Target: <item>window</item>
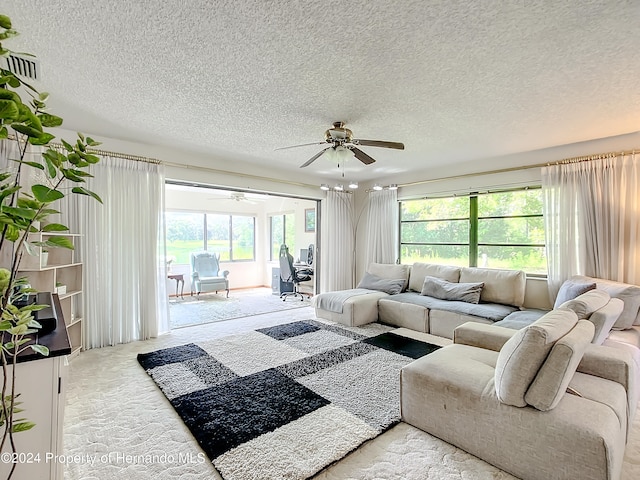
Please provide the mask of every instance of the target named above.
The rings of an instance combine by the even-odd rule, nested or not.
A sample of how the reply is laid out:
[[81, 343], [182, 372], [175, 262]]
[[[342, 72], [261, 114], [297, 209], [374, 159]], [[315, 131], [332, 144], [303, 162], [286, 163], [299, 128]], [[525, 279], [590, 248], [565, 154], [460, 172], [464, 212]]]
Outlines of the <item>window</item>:
[[173, 264], [189, 264], [189, 257], [191, 252], [203, 250], [204, 240], [204, 218], [203, 214], [196, 213], [176, 212], [166, 212], [165, 216], [166, 226], [166, 241], [167, 257], [174, 257]]
[[175, 258], [174, 264], [189, 264], [191, 252], [204, 250], [216, 252], [220, 254], [221, 261], [243, 261], [255, 259], [255, 217], [249, 216], [178, 212], [165, 212], [167, 256]]
[[538, 187], [529, 189], [459, 197], [413, 200], [400, 202], [400, 258], [403, 263], [425, 262], [465, 266], [476, 266], [493, 268], [520, 269], [532, 274], [546, 274], [546, 261], [544, 243], [544, 226], [542, 212], [542, 191]]
[[270, 233], [271, 255], [270, 260], [274, 261], [278, 259], [281, 245], [286, 244], [291, 254], [295, 256], [294, 252], [296, 252], [294, 243], [295, 241], [295, 217], [294, 213], [274, 215], [270, 216]]

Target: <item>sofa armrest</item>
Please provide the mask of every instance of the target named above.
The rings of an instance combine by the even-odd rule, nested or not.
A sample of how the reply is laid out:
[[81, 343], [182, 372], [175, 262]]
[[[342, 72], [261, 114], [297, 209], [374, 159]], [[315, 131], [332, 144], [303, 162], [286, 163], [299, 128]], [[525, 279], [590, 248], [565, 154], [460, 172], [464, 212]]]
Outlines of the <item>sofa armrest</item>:
[[636, 367], [630, 353], [626, 350], [608, 346], [592, 345], [588, 346], [576, 371], [583, 373], [592, 375], [620, 383], [629, 393], [635, 391], [636, 385]]
[[230, 272], [229, 270], [225, 270], [222, 272], [225, 279], [227, 278]]
[[498, 352], [502, 347], [518, 330], [492, 325], [473, 322], [468, 322], [459, 326], [454, 330], [453, 341], [456, 344], [462, 344], [490, 350]]

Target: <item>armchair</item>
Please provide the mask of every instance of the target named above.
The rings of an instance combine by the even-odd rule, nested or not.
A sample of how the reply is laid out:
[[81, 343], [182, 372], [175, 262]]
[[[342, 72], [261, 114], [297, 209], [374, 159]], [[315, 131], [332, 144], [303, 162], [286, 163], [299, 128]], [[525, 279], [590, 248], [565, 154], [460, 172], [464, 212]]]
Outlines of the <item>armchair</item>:
[[204, 252], [194, 252], [190, 254], [191, 276], [191, 295], [193, 295], [194, 289], [198, 297], [201, 292], [206, 291], [215, 291], [216, 293], [220, 290], [226, 290], [227, 299], [229, 295], [229, 282], [228, 278], [229, 270], [220, 271], [220, 255], [210, 252], [202, 251]]

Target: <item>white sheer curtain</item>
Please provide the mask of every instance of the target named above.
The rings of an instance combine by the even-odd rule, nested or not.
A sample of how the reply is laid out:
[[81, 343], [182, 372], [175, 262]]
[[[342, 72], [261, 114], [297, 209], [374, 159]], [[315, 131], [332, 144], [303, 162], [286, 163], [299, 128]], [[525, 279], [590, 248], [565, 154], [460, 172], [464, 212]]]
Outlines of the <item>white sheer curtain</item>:
[[169, 330], [164, 239], [164, 173], [162, 165], [111, 157], [103, 157], [92, 169], [93, 178], [88, 179], [87, 188], [101, 196], [104, 204], [83, 197], [77, 201], [77, 220], [79, 231], [83, 234], [81, 254], [84, 265], [85, 348], [93, 348], [155, 337]]
[[321, 292], [349, 289], [354, 287], [354, 251], [355, 245], [354, 232], [355, 228], [354, 221], [354, 204], [352, 194], [332, 191], [328, 191], [326, 199], [322, 201], [321, 236]]
[[562, 282], [573, 274], [581, 274], [634, 284], [640, 284], [640, 169], [638, 165], [638, 154], [613, 156], [597, 160], [549, 166], [542, 169], [542, 179], [549, 282], [550, 292], [554, 299]]
[[397, 190], [383, 190], [369, 192], [369, 206], [367, 220], [367, 237], [366, 258], [365, 267], [373, 262], [380, 263], [395, 263], [398, 256], [397, 247], [398, 210], [397, 195]]

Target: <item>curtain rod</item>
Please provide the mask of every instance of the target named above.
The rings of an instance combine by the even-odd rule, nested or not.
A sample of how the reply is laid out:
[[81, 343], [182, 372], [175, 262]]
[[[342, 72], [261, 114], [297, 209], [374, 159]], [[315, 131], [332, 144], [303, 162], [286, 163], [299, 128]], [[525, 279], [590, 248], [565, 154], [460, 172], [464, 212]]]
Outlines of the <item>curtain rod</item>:
[[640, 149], [618, 152], [613, 152], [568, 158], [553, 162], [542, 163], [522, 166], [518, 167], [512, 167], [481, 172], [456, 175], [413, 182], [402, 184], [398, 184], [398, 187], [405, 187], [433, 183], [445, 180], [449, 180], [466, 178], [484, 175], [496, 174], [544, 167], [556, 165], [582, 162], [629, 155], [633, 155], [640, 152]]
[[[299, 182], [289, 181], [280, 179], [224, 170], [209, 168], [211, 167], [196, 166], [171, 162], [163, 161], [154, 158], [127, 154], [91, 148], [87, 148], [87, 153], [126, 159], [141, 162], [162, 165], [172, 167], [196, 170], [225, 175], [231, 175], [244, 178], [248, 178], [256, 180], [265, 180], [277, 183], [308, 188], [316, 188], [316, 185], [312, 185]], [[64, 144], [53, 142], [47, 146], [57, 149], [65, 149]], [[8, 137], [9, 140], [16, 140], [15, 135], [11, 134]]]

